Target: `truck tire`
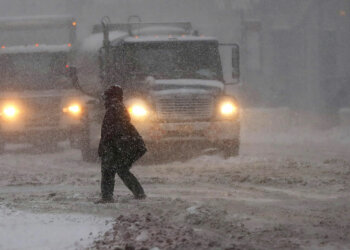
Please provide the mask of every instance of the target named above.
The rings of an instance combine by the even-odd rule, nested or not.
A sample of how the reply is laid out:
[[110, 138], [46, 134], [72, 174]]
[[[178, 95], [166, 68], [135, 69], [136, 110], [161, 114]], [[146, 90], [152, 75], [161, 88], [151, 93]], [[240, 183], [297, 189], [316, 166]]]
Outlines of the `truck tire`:
[[229, 158], [230, 157], [234, 157], [239, 155], [240, 145], [240, 140], [238, 137], [237, 139], [229, 140], [227, 140], [223, 141], [220, 147], [221, 150], [225, 159]]
[[85, 122], [85, 125], [83, 130], [82, 133], [80, 141], [80, 147], [83, 161], [88, 162], [97, 162], [98, 156], [97, 149], [91, 147], [90, 136], [90, 131], [88, 122]]

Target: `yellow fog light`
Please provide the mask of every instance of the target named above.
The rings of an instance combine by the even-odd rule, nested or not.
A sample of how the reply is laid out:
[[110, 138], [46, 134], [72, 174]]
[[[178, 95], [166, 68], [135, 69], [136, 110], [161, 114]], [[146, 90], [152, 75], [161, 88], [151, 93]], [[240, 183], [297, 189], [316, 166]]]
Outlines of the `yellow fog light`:
[[237, 113], [237, 107], [231, 102], [225, 102], [221, 104], [220, 109], [221, 114], [225, 116], [229, 116], [233, 115]]
[[81, 106], [77, 104], [72, 104], [74, 105], [71, 105], [67, 107], [66, 106], [63, 110], [63, 112], [72, 114], [73, 115], [79, 115], [82, 111], [82, 110]]
[[19, 112], [17, 108], [16, 107], [11, 105], [12, 106], [5, 106], [3, 110], [3, 113], [6, 118], [14, 118], [18, 113]]
[[131, 106], [128, 110], [132, 117], [137, 118], [143, 118], [147, 116], [148, 112], [146, 108], [142, 105], [140, 105], [136, 104], [136, 105]]

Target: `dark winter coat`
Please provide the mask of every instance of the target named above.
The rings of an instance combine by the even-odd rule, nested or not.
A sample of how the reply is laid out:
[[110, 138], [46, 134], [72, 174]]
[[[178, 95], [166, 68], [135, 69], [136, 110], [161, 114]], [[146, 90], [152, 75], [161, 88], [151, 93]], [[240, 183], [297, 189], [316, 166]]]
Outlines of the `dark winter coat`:
[[98, 151], [99, 156], [103, 158], [106, 157], [113, 159], [117, 162], [122, 162], [126, 165], [130, 165], [133, 163], [145, 154], [147, 150], [144, 142], [142, 138], [139, 134], [135, 127], [131, 123], [130, 116], [124, 105], [121, 101], [117, 101], [110, 103], [106, 103], [106, 111], [102, 125], [101, 132], [101, 138]]

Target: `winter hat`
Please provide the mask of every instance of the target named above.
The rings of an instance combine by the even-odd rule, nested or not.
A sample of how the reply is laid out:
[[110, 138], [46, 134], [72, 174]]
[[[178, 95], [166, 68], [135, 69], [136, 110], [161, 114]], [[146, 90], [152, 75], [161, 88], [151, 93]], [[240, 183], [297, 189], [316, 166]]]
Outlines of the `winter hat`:
[[116, 99], [122, 101], [123, 99], [123, 90], [121, 86], [117, 85], [113, 85], [109, 87], [108, 87], [105, 91], [102, 97], [103, 97], [104, 100], [109, 100]]

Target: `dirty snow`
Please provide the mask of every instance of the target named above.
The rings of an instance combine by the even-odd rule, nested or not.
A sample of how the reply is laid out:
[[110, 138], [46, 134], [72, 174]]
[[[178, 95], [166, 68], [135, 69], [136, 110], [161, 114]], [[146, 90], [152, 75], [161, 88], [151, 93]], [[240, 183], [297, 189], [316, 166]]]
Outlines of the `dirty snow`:
[[[71, 228], [87, 227], [92, 230], [90, 226], [95, 217], [104, 218], [113, 218], [109, 228], [102, 228], [100, 236], [94, 237], [94, 243], [88, 244], [87, 249], [123, 249], [127, 246], [139, 249], [201, 249], [350, 249], [350, 192], [349, 126], [345, 124], [335, 128], [324, 130], [300, 123], [289, 109], [270, 110], [243, 110], [242, 147], [240, 157], [225, 159], [215, 149], [205, 150], [205, 155], [181, 147], [155, 164], [144, 162], [134, 166], [132, 170], [144, 186], [148, 199], [136, 202], [118, 178], [115, 190], [116, 203], [99, 205], [92, 203], [99, 198], [100, 171], [98, 163], [92, 164], [82, 162], [79, 151], [70, 149], [68, 145], [62, 144], [57, 152], [41, 154], [37, 149], [28, 146], [20, 147], [9, 146], [0, 159], [0, 206], [22, 215], [17, 217], [33, 222], [28, 224], [29, 232], [41, 231], [42, 224], [33, 223], [38, 220], [42, 222], [53, 220], [57, 226], [70, 224], [70, 218], [91, 218], [87, 219], [76, 219]], [[55, 249], [64, 249], [79, 241], [81, 236], [65, 235], [61, 232], [69, 244]], [[13, 223], [10, 216], [8, 220], [1, 220], [0, 224], [8, 234]], [[38, 244], [44, 244], [47, 237], [38, 237]]]

